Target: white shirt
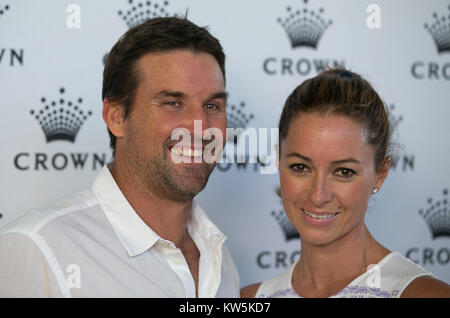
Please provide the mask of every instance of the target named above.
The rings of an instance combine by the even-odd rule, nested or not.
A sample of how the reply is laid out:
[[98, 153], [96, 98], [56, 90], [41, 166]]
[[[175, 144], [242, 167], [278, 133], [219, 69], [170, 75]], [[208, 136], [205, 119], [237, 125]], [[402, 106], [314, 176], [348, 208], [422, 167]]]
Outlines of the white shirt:
[[[105, 165], [94, 182], [91, 189], [68, 197], [39, 209], [34, 209], [0, 229], [0, 297], [195, 297], [195, 284], [185, 259], [180, 250], [171, 242], [163, 239], [142, 221], [121, 192], [108, 168]], [[194, 201], [191, 216], [187, 228], [200, 253], [198, 285], [198, 297], [239, 297], [239, 276], [229, 252], [224, 243], [226, 237], [208, 218], [203, 210]]]
[[[423, 276], [434, 276], [431, 272], [426, 270], [403, 256], [398, 252], [391, 252], [378, 263], [370, 267], [367, 271], [360, 275], [341, 291], [329, 298], [399, 298], [408, 285], [417, 278]], [[292, 276], [297, 261], [291, 267], [280, 275], [261, 283], [256, 293], [255, 298], [301, 298], [292, 287]]]

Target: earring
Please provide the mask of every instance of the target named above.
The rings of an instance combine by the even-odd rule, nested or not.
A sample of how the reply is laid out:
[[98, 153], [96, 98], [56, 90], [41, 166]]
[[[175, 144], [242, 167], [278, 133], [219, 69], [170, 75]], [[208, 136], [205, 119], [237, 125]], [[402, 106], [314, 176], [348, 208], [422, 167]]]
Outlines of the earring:
[[378, 191], [377, 187], [376, 189], [375, 187], [372, 191], [373, 194], [376, 194]]

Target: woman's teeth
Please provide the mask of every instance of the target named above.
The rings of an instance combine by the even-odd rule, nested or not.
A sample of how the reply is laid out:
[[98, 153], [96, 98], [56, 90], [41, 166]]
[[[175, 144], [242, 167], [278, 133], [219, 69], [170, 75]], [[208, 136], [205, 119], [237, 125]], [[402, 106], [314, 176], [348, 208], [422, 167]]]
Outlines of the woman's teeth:
[[309, 216], [313, 218], [320, 219], [326, 219], [334, 217], [338, 213], [324, 214], [320, 214], [322, 215], [316, 214], [315, 214], [311, 212], [304, 210], [303, 211], [304, 213]]

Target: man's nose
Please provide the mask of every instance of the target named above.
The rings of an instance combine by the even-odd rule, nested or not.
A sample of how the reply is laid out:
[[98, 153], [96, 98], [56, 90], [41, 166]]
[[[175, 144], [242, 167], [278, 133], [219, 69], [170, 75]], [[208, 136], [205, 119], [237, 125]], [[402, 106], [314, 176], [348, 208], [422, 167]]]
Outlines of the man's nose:
[[190, 131], [191, 135], [195, 135], [199, 137], [203, 136], [203, 131], [209, 128], [209, 124], [207, 115], [203, 107], [197, 106], [188, 109], [185, 115], [183, 123], [184, 123], [184, 127]]

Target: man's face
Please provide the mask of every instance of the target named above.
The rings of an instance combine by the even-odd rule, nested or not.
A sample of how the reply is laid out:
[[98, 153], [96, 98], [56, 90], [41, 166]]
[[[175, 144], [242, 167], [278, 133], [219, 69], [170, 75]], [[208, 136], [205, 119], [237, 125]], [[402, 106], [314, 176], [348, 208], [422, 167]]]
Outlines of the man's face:
[[[226, 94], [224, 90], [224, 79], [218, 63], [212, 55], [184, 50], [168, 52], [151, 53], [144, 56], [137, 62], [140, 78], [132, 108], [123, 125], [123, 138], [118, 139], [116, 149], [116, 157], [121, 156], [130, 170], [146, 188], [159, 197], [180, 202], [191, 199], [204, 188], [215, 163], [199, 162], [177, 163], [172, 160], [174, 156], [194, 158], [200, 150], [194, 148], [194, 138], [201, 141], [197, 145], [205, 146], [209, 141], [201, 142], [203, 131], [209, 128], [218, 128], [224, 137], [227, 125], [226, 108]], [[192, 138], [192, 144], [189, 151], [180, 152], [178, 147], [173, 148], [179, 141], [171, 139], [172, 132], [178, 128], [187, 128]], [[201, 120], [201, 132], [197, 129], [194, 134], [194, 120]]]

